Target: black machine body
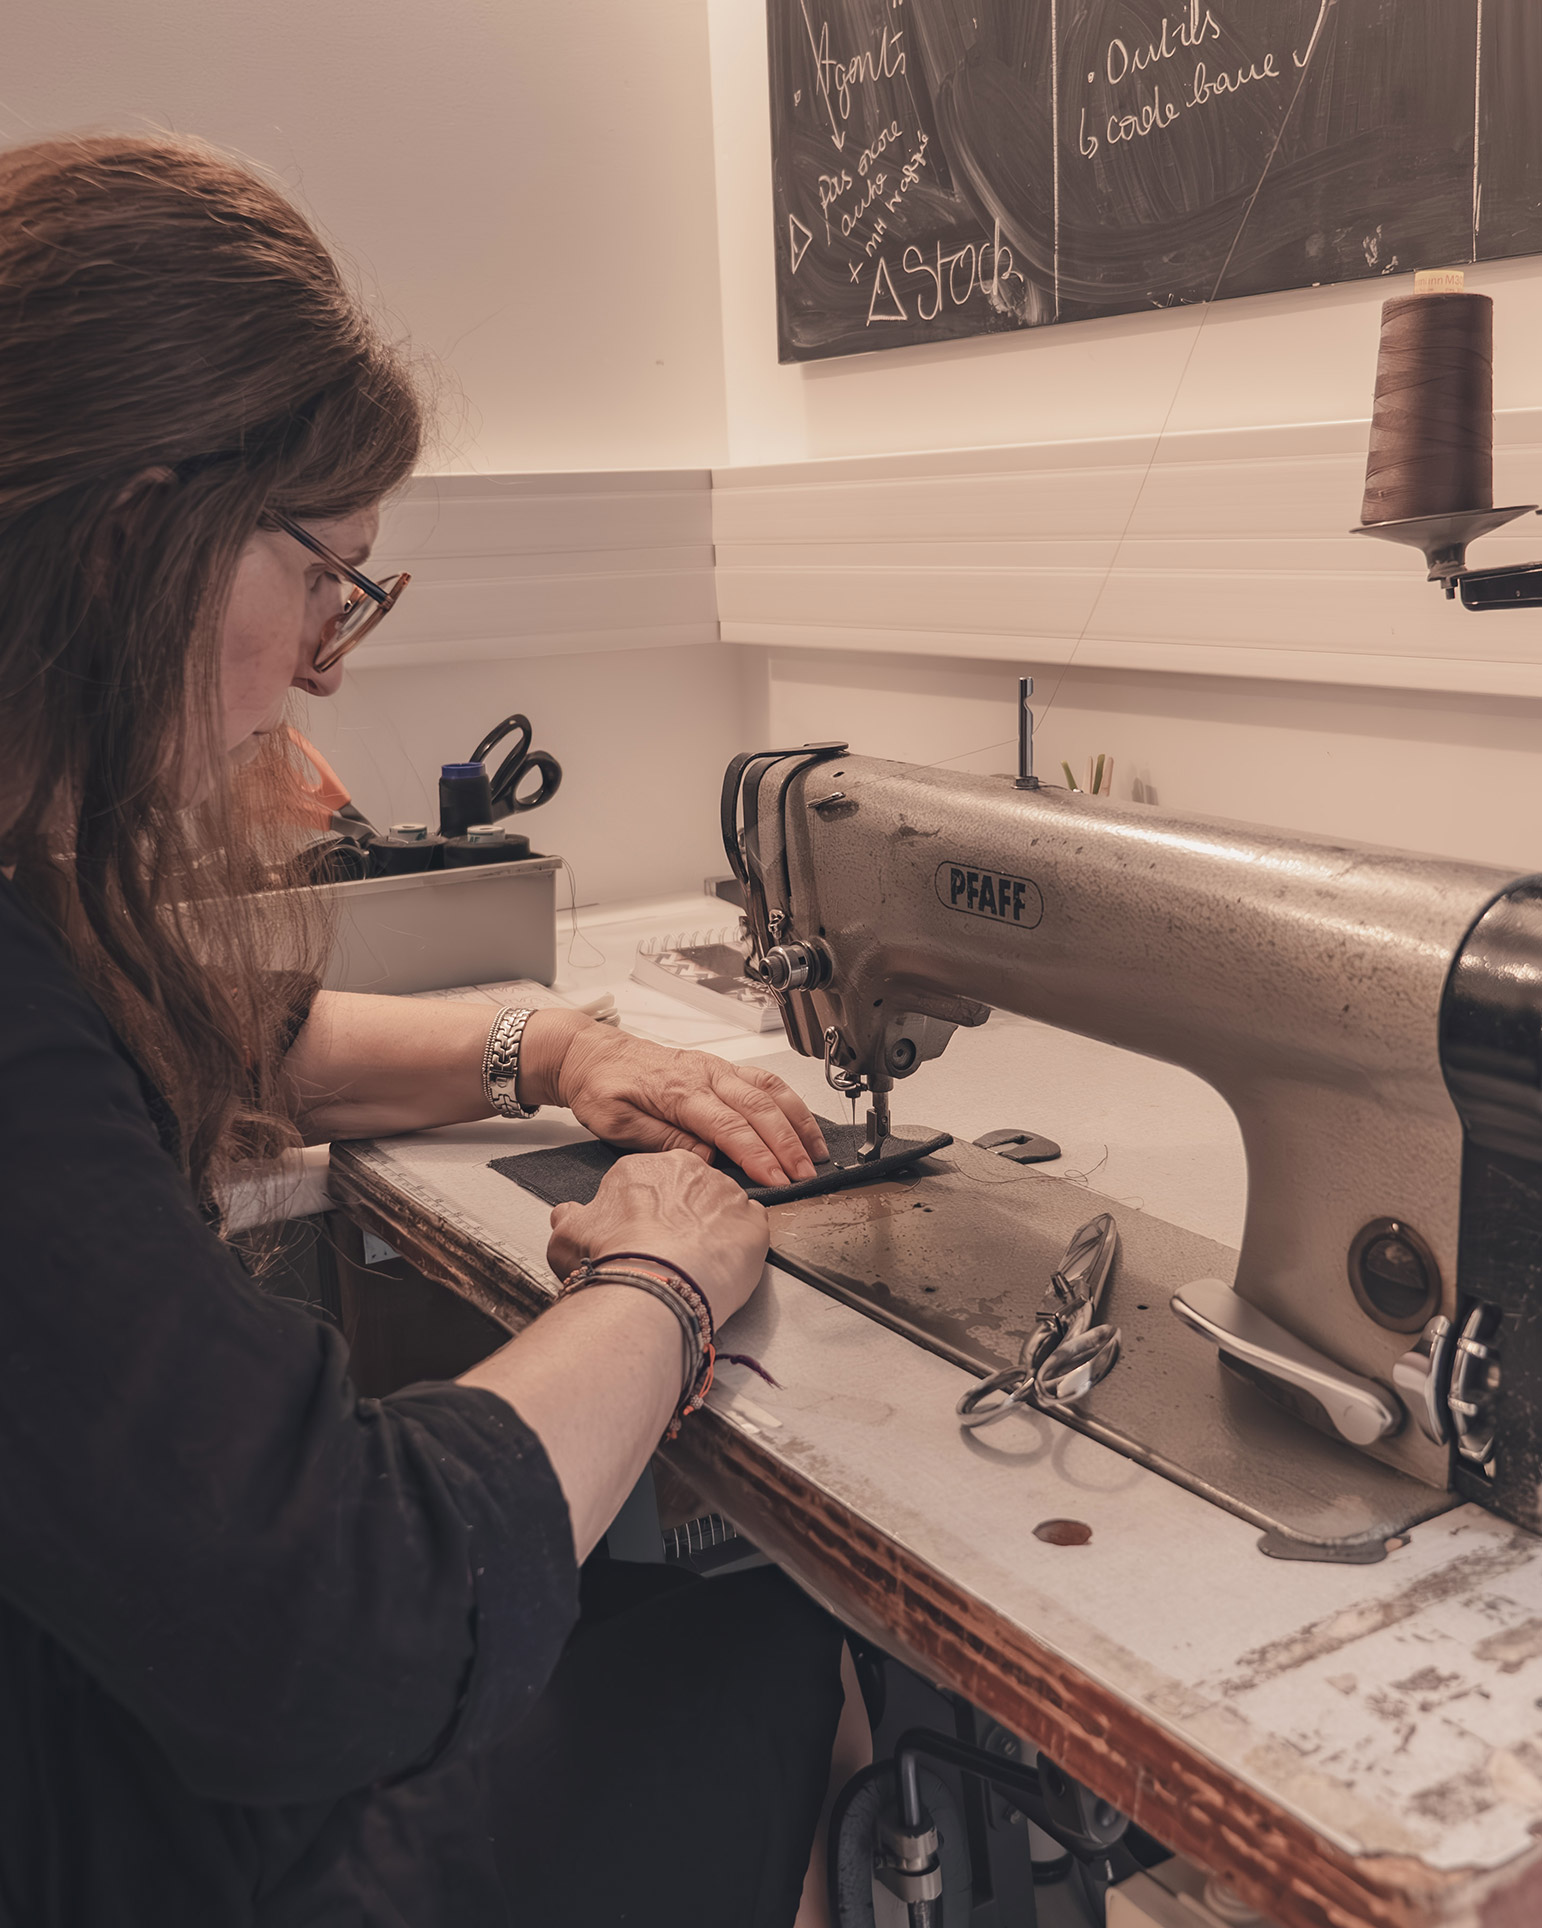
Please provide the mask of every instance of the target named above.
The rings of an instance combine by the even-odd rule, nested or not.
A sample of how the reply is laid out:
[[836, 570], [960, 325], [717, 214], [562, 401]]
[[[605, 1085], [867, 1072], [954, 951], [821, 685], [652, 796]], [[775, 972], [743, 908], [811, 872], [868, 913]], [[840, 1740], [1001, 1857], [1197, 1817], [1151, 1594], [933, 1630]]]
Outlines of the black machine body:
[[1542, 1531], [1542, 878], [1524, 880], [1497, 899], [1476, 923], [1452, 966], [1441, 1016], [1441, 1060], [1464, 1130], [1458, 1276], [1459, 1306], [1444, 1376], [1451, 1426], [1454, 1490], [1533, 1531]]

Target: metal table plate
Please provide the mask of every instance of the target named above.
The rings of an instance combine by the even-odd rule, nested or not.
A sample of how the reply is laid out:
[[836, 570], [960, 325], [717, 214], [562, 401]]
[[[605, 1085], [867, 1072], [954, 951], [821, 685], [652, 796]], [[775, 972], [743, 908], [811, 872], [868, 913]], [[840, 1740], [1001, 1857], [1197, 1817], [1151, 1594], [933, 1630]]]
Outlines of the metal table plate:
[[[1387, 1539], [1455, 1504], [1455, 1498], [1319, 1434], [1238, 1379], [1168, 1309], [1172, 1293], [1198, 1277], [1234, 1278], [1236, 1252], [1065, 1178], [1011, 1164], [993, 1153], [958, 1142], [905, 1177], [840, 1194], [774, 1206], [770, 1211], [773, 1254], [787, 1269], [929, 1349], [982, 1376], [1016, 1362], [1043, 1291], [1073, 1232], [1099, 1210], [1114, 1214], [1122, 1245], [1100, 1316], [1122, 1328], [1124, 1353], [1111, 1375], [1080, 1404], [1053, 1416], [1261, 1527], [1265, 1550], [1286, 1556], [1361, 1561], [1383, 1558]], [[979, 1451], [992, 1452], [989, 1428], [973, 1438]]]

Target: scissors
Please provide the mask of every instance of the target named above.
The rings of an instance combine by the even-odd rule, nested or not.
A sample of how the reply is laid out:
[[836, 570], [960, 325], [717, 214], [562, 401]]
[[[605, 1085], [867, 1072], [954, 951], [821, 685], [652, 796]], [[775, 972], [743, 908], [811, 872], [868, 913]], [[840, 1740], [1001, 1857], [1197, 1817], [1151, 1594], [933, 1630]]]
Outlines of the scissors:
[[[531, 749], [532, 725], [525, 715], [517, 713], [502, 720], [478, 743], [470, 762], [483, 763], [491, 750], [512, 732], [517, 732], [515, 745], [489, 780], [494, 817], [502, 817], [537, 808], [554, 796], [562, 780], [562, 767], [548, 752]], [[516, 794], [519, 783], [531, 769], [540, 771], [542, 781], [537, 789], [522, 796]]]
[[[1114, 1325], [1093, 1323], [1119, 1248], [1119, 1235], [1112, 1214], [1102, 1212], [1075, 1232], [1040, 1304], [1033, 1329], [1025, 1341], [1018, 1364], [990, 1376], [964, 1394], [956, 1408], [962, 1427], [972, 1430], [990, 1424], [1017, 1405], [1064, 1406], [1079, 1400], [1105, 1377], [1119, 1358], [1120, 1332]], [[999, 1395], [990, 1406], [980, 1403], [993, 1395]]]

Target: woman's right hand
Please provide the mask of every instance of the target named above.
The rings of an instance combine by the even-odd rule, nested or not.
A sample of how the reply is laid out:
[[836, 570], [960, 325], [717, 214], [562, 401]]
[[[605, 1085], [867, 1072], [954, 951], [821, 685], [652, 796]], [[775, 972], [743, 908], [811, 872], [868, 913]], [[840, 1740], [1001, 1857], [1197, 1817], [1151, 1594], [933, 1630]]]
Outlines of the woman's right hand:
[[587, 1256], [597, 1259], [620, 1252], [642, 1253], [681, 1267], [706, 1294], [719, 1327], [748, 1299], [760, 1279], [768, 1247], [768, 1223], [764, 1208], [750, 1199], [737, 1184], [689, 1150], [633, 1155], [619, 1160], [605, 1176], [592, 1203], [558, 1205], [553, 1211], [547, 1263], [563, 1278]]

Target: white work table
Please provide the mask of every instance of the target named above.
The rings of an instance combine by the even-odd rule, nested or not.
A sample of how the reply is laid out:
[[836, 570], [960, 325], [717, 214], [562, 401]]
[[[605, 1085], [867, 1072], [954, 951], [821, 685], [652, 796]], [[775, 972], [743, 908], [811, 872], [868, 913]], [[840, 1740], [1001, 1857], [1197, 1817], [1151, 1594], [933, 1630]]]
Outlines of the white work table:
[[[1288, 1928], [1462, 1924], [1515, 1928], [1542, 1918], [1542, 1541], [1467, 1505], [1421, 1525], [1379, 1566], [1274, 1561], [1258, 1551], [1258, 1529], [1050, 1418], [1025, 1412], [974, 1438], [961, 1433], [952, 1410], [970, 1375], [775, 1267], [723, 1336], [727, 1349], [754, 1354], [780, 1383], [776, 1390], [732, 1365], [671, 1453], [708, 1500], [845, 1619], [939, 1682], [958, 1690]], [[1066, 1149], [1055, 1171], [1086, 1174], [1097, 1190], [1233, 1246], [1239, 1241], [1245, 1185], [1239, 1137], [1221, 1100], [1185, 1073], [999, 1014], [896, 1090], [896, 1122], [946, 1129], [962, 1140], [1003, 1125], [1045, 1132]], [[334, 1150], [332, 1193], [361, 1224], [512, 1328], [548, 1296], [547, 1207], [487, 1166], [490, 1158], [583, 1135], [564, 1112], [523, 1123], [492, 1122]], [[589, 929], [602, 961], [560, 966], [558, 986], [576, 999], [623, 985], [635, 931], [729, 922], [698, 912]], [[835, 1116], [818, 1066], [776, 1059], [807, 1098]], [[1032, 1529], [1055, 1518], [1091, 1529], [1083, 1545], [1047, 1544]], [[778, 1037], [709, 1045], [735, 1057], [784, 1050]]]

